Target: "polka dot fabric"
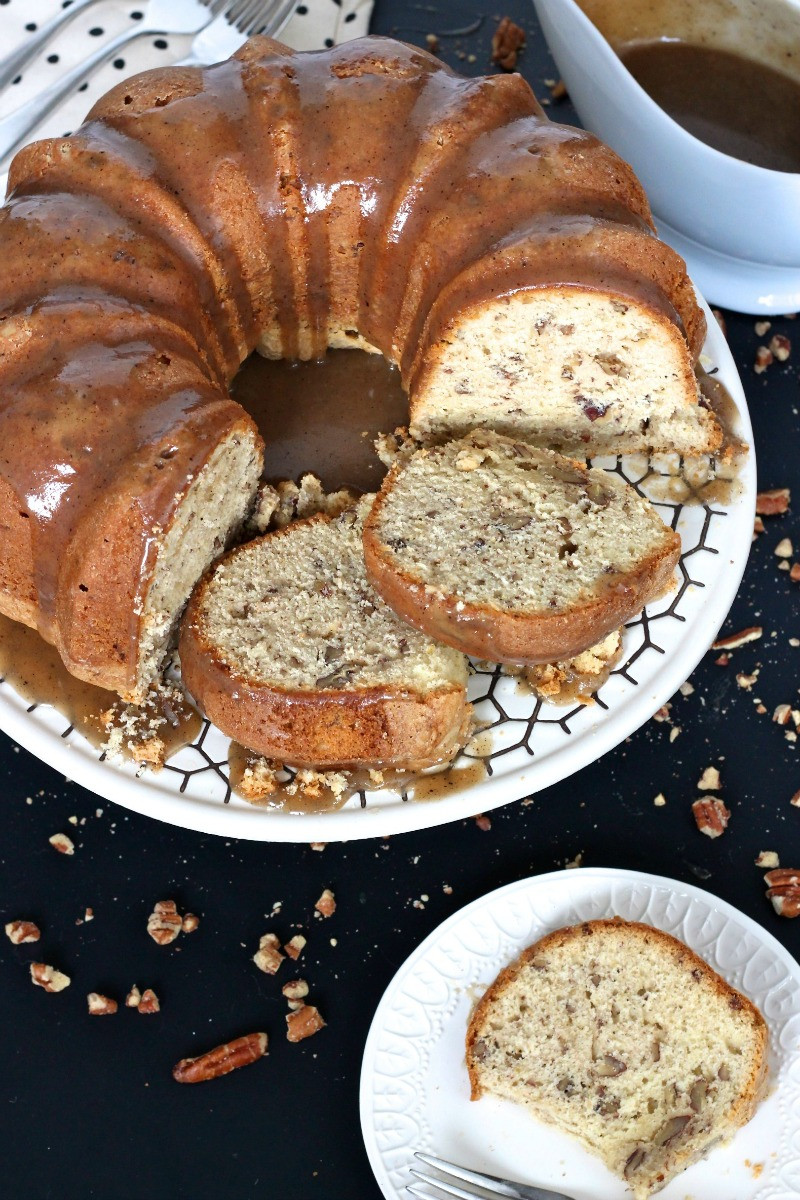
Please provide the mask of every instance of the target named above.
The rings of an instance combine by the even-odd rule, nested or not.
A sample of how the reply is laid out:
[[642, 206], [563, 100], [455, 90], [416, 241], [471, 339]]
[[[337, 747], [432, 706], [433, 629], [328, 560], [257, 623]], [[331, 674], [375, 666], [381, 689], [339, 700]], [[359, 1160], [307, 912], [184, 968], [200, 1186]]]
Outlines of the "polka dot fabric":
[[[0, 116], [7, 115], [117, 35], [137, 25], [146, 26], [147, 0], [132, 0], [127, 4], [102, 0], [80, 12], [25, 70], [0, 96]], [[178, 35], [161, 37], [146, 36], [136, 39], [100, 68], [31, 134], [30, 140], [67, 134], [75, 129], [98, 98], [122, 79], [146, 69], [179, 61], [190, 53], [192, 37]], [[364, 35], [367, 31], [374, 0], [306, 0], [298, 6], [280, 35], [281, 40], [298, 50], [320, 49]], [[0, 0], [0, 30], [3, 55], [12, 52], [68, 4], [61, 0]], [[0, 186], [5, 190], [9, 162], [0, 162]]]

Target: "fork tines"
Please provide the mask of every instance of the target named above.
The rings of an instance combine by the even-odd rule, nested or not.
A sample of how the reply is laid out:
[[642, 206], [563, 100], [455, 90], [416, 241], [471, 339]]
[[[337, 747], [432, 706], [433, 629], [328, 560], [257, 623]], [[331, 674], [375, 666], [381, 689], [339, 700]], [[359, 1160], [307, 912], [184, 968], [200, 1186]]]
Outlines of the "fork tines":
[[[524, 1200], [522, 1193], [505, 1181], [460, 1167], [430, 1155], [417, 1152], [414, 1157], [429, 1167], [433, 1168], [440, 1174], [450, 1178], [441, 1180], [432, 1175], [412, 1168], [411, 1174], [422, 1183], [455, 1200], [480, 1200], [484, 1197], [506, 1197], [512, 1200]], [[406, 1187], [409, 1194], [421, 1200], [432, 1200], [431, 1196], [413, 1184]], [[450, 1180], [454, 1180], [471, 1185], [471, 1190], [465, 1190]]]

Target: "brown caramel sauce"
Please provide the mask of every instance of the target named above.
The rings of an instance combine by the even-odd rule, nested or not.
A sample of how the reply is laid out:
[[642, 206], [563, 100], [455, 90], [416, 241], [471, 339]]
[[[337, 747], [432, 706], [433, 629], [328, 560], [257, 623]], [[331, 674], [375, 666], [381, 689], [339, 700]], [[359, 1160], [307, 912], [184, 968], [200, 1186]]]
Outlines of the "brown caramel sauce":
[[517, 678], [516, 689], [519, 694], [540, 696], [543, 700], [556, 706], [569, 706], [577, 703], [594, 704], [594, 695], [606, 683], [619, 659], [619, 654], [596, 673], [584, 673], [567, 669], [563, 680], [559, 684], [558, 691], [548, 694], [541, 692], [536, 685], [536, 668], [523, 668], [521, 675]]
[[[142, 725], [163, 715], [167, 719], [158, 724], [155, 734], [164, 744], [163, 758], [167, 758], [195, 739], [202, 724], [200, 714], [187, 702], [164, 701], [158, 694], [140, 710], [125, 704], [115, 693], [77, 679], [68, 672], [56, 650], [31, 629], [0, 614], [0, 677], [14, 687], [20, 696], [33, 704], [53, 707], [95, 747], [103, 747], [115, 727], [128, 728], [140, 716]], [[133, 757], [123, 739], [121, 750]]]
[[233, 382], [232, 395], [255, 420], [266, 443], [265, 478], [270, 481], [298, 478], [307, 471], [317, 475], [328, 492], [347, 487], [364, 492], [377, 490], [386, 471], [375, 452], [373, 443], [378, 434], [408, 423], [408, 401], [400, 383], [399, 372], [385, 361], [382, 355], [356, 350], [332, 350], [320, 361], [298, 362], [268, 360], [254, 353], [244, 364]]
[[231, 741], [228, 754], [229, 780], [232, 791], [256, 807], [296, 814], [316, 814], [339, 810], [355, 795], [362, 791], [391, 790], [406, 794], [409, 800], [417, 802], [433, 800], [468, 789], [483, 780], [488, 775], [484, 759], [491, 753], [491, 734], [479, 733], [472, 738], [467, 748], [476, 758], [469, 759], [465, 765], [452, 764], [428, 773], [387, 768], [380, 771], [381, 782], [376, 781], [370, 771], [362, 768], [343, 771], [347, 781], [343, 791], [337, 793], [323, 784], [315, 784], [309, 793], [294, 785], [291, 778], [277, 779], [275, 789], [260, 797], [247, 794], [242, 787], [244, 776], [248, 768], [256, 767], [265, 760], [237, 743]]
[[654, 456], [655, 460], [666, 457], [675, 457], [675, 470], [667, 464], [667, 472], [661, 476], [650, 476], [646, 483], [646, 494], [651, 501], [667, 501], [690, 506], [708, 504], [730, 505], [741, 495], [742, 487], [740, 476], [749, 448], [735, 432], [738, 424], [738, 411], [735, 403], [722, 382], [698, 365], [696, 371], [699, 390], [704, 401], [717, 418], [723, 430], [723, 443], [716, 455], [693, 460], [678, 460], [677, 456]]
[[635, 43], [617, 48], [620, 59], [641, 86], [666, 113], [693, 136], [722, 153], [763, 168], [790, 173], [800, 172], [800, 84], [790, 75], [744, 55], [712, 46], [665, 39]]

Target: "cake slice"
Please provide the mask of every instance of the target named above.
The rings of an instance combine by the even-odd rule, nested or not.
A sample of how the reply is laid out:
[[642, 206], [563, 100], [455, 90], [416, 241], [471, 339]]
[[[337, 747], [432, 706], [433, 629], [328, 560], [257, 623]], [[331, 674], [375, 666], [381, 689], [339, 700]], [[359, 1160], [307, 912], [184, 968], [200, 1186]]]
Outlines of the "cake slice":
[[751, 1118], [761, 1097], [766, 1068], [767, 1029], [759, 1011], [680, 941], [650, 926], [618, 920], [600, 920], [555, 931], [530, 947], [498, 976], [478, 1005], [467, 1029], [467, 1064], [473, 1101], [488, 1093], [522, 1104], [537, 1118], [575, 1136], [629, 1184], [636, 1200], [644, 1200]]
[[654, 508], [620, 477], [483, 429], [456, 441], [419, 451], [390, 470], [364, 527], [366, 571], [374, 587], [401, 617], [430, 635], [479, 659], [530, 665], [570, 659], [600, 641], [669, 588], [680, 554], [680, 539], [661, 519]]
[[360, 766], [418, 769], [451, 760], [468, 738], [471, 710], [466, 698], [467, 667], [464, 656], [405, 625], [371, 588], [365, 574], [362, 544], [362, 520], [372, 501], [371, 495], [335, 518], [319, 514], [237, 548], [215, 566], [195, 590], [183, 623], [180, 651], [184, 682], [219, 729], [252, 751], [293, 766], [325, 768]]

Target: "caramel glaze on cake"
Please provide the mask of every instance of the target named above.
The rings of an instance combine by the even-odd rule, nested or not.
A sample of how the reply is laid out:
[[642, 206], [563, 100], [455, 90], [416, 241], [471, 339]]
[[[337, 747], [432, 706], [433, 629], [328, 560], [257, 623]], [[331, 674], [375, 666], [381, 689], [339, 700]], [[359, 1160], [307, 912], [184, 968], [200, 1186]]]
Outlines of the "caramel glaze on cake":
[[[0, 215], [0, 612], [40, 629], [74, 674], [136, 700], [154, 675], [188, 592], [248, 509], [260, 469], [261, 443], [253, 424], [227, 392], [241, 361], [255, 348], [270, 357], [311, 359], [333, 345], [375, 349], [399, 366], [422, 425], [437, 410], [440, 386], [453, 369], [442, 359], [462, 313], [536, 292], [568, 299], [577, 294], [635, 310], [646, 327], [662, 331], [671, 347], [667, 372], [694, 421], [698, 451], [718, 444], [717, 424], [697, 403], [690, 363], [703, 338], [703, 320], [679, 258], [654, 238], [646, 197], [628, 166], [587, 132], [550, 124], [520, 75], [464, 79], [421, 50], [382, 38], [367, 38], [321, 53], [298, 54], [266, 38], [253, 38], [231, 59], [208, 69], [171, 67], [130, 78], [100, 99], [77, 134], [26, 146], [11, 164], [9, 200]], [[587, 408], [581, 395], [575, 437], [589, 446], [601, 427], [613, 433], [615, 414]], [[529, 422], [539, 400], [513, 395], [505, 407]], [[611, 387], [625, 377], [611, 337]]]

